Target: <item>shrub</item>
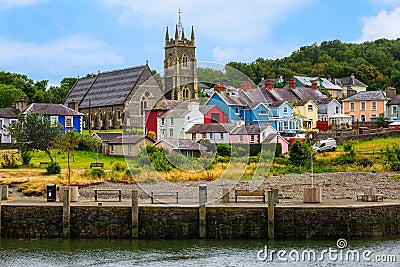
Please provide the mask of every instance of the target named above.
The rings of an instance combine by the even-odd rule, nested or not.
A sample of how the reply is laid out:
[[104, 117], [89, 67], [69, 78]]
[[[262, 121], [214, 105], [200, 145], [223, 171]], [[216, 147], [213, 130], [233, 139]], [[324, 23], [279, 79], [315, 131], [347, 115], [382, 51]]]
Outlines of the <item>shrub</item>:
[[112, 166], [112, 170], [115, 171], [120, 172], [118, 171], [123, 171], [127, 168], [126, 167], [123, 163], [119, 162], [117, 162]]
[[300, 166], [304, 166], [307, 162], [310, 162], [312, 155], [313, 157], [313, 152], [311, 148], [310, 144], [306, 143], [307, 142], [298, 141], [296, 140], [290, 148], [289, 150], [290, 162], [294, 165]]
[[230, 144], [222, 143], [218, 143], [217, 146], [217, 155], [220, 156], [225, 157], [229, 157], [231, 153], [231, 149], [232, 149]]
[[90, 175], [94, 178], [104, 178], [106, 175], [105, 171], [102, 169], [98, 168], [94, 168], [90, 170]]
[[2, 168], [17, 168], [18, 166], [15, 154], [13, 153], [5, 153], [1, 156], [3, 157], [3, 162], [1, 164]]
[[47, 165], [46, 169], [48, 174], [57, 174], [61, 173], [61, 167], [58, 162], [51, 162]]
[[28, 165], [30, 162], [33, 156], [33, 152], [31, 151], [23, 151], [21, 154], [22, 164], [24, 165]]
[[374, 165], [374, 160], [373, 160], [369, 158], [362, 158], [358, 160], [357, 161], [357, 165], [361, 166], [365, 168], [366, 167], [372, 167], [373, 163]]

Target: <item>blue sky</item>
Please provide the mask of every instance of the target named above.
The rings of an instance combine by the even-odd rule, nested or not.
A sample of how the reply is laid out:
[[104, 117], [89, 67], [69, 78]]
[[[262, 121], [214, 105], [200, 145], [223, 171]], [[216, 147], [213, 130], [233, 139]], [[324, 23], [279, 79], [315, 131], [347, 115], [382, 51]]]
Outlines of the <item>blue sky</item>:
[[166, 26], [173, 30], [178, 20], [178, 8], [182, 9], [182, 21], [186, 36], [189, 36], [191, 25], [195, 27], [197, 60], [224, 64], [230, 61], [252, 62], [259, 57], [274, 59], [286, 56], [303, 46], [327, 40], [339, 39], [344, 42], [358, 42], [375, 40], [381, 38], [395, 39], [400, 37], [400, 0], [256, 0], [238, 1], [216, 0], [191, 1], [175, 0], [168, 1], [158, 0], [147, 1], [127, 0], [0, 0], [0, 71], [5, 71], [24, 74], [34, 80], [49, 80], [51, 84], [56, 84], [66, 77], [84, 76], [88, 73], [94, 73], [141, 65], [148, 61], [151, 68], [162, 72], [164, 52], [164, 40]]

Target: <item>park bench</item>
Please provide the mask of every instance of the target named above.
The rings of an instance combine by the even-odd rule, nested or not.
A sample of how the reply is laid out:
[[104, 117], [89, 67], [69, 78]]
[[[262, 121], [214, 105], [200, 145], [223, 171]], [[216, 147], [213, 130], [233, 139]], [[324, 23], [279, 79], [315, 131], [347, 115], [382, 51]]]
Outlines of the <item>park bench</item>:
[[40, 162], [40, 167], [42, 168], [46, 168], [48, 166], [49, 162]]
[[374, 202], [379, 201], [383, 201], [384, 197], [383, 198], [383, 194], [378, 194], [376, 188], [366, 188], [363, 194], [358, 194], [357, 197], [357, 201]]
[[98, 201], [98, 197], [101, 197], [118, 196], [118, 201], [121, 202], [122, 198], [122, 190], [120, 189], [94, 189], [94, 195], [96, 203]]
[[173, 198], [177, 201], [175, 202], [178, 203], [178, 192], [151, 192], [151, 196], [150, 194], [151, 200], [152, 205], [154, 202], [154, 198], [158, 199], [161, 198]]
[[104, 163], [100, 162], [95, 162], [90, 164], [90, 168], [99, 167], [99, 168], [103, 168], [104, 167]]
[[265, 204], [265, 190], [256, 190], [252, 191], [239, 189], [235, 189], [235, 200], [236, 204], [238, 201], [238, 197], [245, 197], [246, 199], [250, 198], [254, 198], [261, 197], [262, 200]]

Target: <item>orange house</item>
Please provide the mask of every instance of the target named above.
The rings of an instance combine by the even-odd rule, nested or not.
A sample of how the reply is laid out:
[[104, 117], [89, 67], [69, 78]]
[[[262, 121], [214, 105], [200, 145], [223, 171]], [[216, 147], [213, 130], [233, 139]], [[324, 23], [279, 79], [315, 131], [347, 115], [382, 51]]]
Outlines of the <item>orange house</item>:
[[352, 96], [342, 100], [344, 114], [352, 116], [352, 121], [360, 121], [365, 122], [376, 121], [376, 120], [380, 113], [386, 114], [386, 105], [389, 100], [383, 91], [362, 91]]

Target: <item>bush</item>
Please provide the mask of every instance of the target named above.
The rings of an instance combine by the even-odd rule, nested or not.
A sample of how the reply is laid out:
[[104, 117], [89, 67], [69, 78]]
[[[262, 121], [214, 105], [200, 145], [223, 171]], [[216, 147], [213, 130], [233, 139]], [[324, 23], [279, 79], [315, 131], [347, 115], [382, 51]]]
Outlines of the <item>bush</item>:
[[311, 146], [308, 143], [296, 140], [290, 148], [289, 150], [290, 162], [294, 165], [298, 166], [302, 166], [306, 165], [307, 162], [310, 162], [312, 156], [313, 158], [314, 156]]
[[58, 162], [51, 162], [47, 165], [46, 169], [48, 174], [57, 174], [61, 173], [61, 167]]
[[368, 158], [362, 158], [358, 160], [357, 161], [357, 165], [361, 166], [365, 168], [366, 167], [373, 167], [371, 166], [375, 163], [374, 162], [372, 159]]
[[104, 178], [106, 175], [105, 171], [102, 169], [98, 168], [94, 168], [90, 170], [90, 175], [94, 178]]
[[14, 153], [5, 153], [1, 156], [3, 157], [3, 162], [1, 164], [2, 168], [17, 168], [18, 166], [16, 159], [16, 157]]
[[31, 151], [25, 151], [21, 153], [22, 164], [24, 165], [28, 165], [30, 162], [33, 156], [33, 152]]
[[126, 167], [123, 163], [119, 162], [116, 162], [112, 167], [112, 171], [118, 171], [116, 172], [123, 171], [127, 168]]
[[217, 146], [217, 155], [219, 156], [226, 157], [230, 157], [231, 153], [231, 150], [232, 148], [230, 144], [222, 143], [218, 143]]

